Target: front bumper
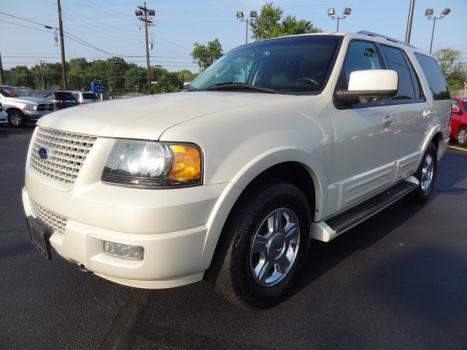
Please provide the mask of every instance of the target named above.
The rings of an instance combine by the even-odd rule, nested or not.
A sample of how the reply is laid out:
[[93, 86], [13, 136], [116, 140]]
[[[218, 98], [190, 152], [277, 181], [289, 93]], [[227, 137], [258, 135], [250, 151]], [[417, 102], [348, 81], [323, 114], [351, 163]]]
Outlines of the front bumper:
[[[67, 192], [54, 189], [42, 183], [40, 178], [26, 171], [26, 185], [22, 193], [25, 215], [37, 216], [32, 205], [32, 201], [49, 212], [66, 218], [66, 225], [63, 233], [55, 231], [50, 238], [52, 246], [59, 255], [72, 262], [82, 265], [87, 269], [102, 277], [121, 284], [142, 288], [169, 288], [199, 281], [210, 264], [211, 255], [205, 253], [208, 230], [206, 224], [215, 204], [227, 185], [221, 184], [180, 189], [160, 190], [146, 190], [127, 188], [99, 183], [88, 189], [74, 190]], [[104, 241], [144, 247], [144, 259], [140, 261], [127, 260], [104, 254]]]

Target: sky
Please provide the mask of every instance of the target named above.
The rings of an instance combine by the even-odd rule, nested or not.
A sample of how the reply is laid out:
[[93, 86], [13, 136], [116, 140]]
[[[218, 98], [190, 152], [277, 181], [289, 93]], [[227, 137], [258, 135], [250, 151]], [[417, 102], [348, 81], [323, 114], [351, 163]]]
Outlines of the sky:
[[[171, 71], [183, 69], [198, 70], [190, 55], [194, 42], [204, 43], [215, 38], [220, 39], [225, 52], [244, 43], [245, 37], [245, 24], [238, 21], [235, 16], [236, 11], [247, 13], [252, 10], [259, 10], [266, 0], [147, 0], [148, 7], [156, 10], [154, 25], [150, 29], [150, 39], [155, 46], [151, 53], [151, 64], [161, 65]], [[143, 2], [132, 0], [62, 0], [64, 31], [74, 38], [84, 40], [95, 48], [65, 38], [65, 49], [67, 58], [84, 57], [90, 60], [122, 54], [125, 60], [145, 66], [144, 30], [134, 13], [135, 8]], [[349, 32], [367, 30], [404, 40], [409, 4], [409, 0], [275, 0], [274, 4], [283, 8], [285, 14], [308, 20], [326, 32], [336, 31], [336, 22], [326, 16], [327, 8], [334, 7], [339, 15], [345, 7], [352, 7], [352, 14], [340, 23], [340, 31]], [[0, 13], [0, 50], [5, 69], [18, 65], [32, 66], [43, 60], [50, 62], [59, 62], [60, 51], [54, 39], [54, 30], [49, 30], [32, 23]], [[452, 12], [437, 23], [433, 48], [455, 48], [461, 51], [463, 61], [467, 61], [467, 0], [416, 0], [411, 44], [425, 51], [429, 49], [432, 23], [424, 17], [425, 8], [433, 8], [437, 15], [447, 6]], [[56, 0], [16, 0], [0, 2], [0, 11], [54, 27], [58, 27]]]

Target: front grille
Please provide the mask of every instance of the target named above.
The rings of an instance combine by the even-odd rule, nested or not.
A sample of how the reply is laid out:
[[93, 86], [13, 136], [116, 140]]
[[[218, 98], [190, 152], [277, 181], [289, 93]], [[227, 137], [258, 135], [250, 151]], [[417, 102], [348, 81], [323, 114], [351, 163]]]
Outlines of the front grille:
[[60, 232], [58, 233], [65, 234], [65, 229], [68, 219], [44, 208], [35, 202], [31, 199], [30, 201], [32, 210], [35, 217], [41, 221], [45, 224], [51, 229], [55, 232]]
[[[75, 181], [85, 160], [97, 138], [92, 136], [68, 132], [45, 128], [39, 128], [34, 139], [31, 154], [31, 166], [35, 171], [43, 176], [64, 184], [73, 184]], [[41, 148], [43, 158], [38, 154]]]
[[50, 110], [48, 111], [54, 110], [54, 105], [52, 104], [39, 104], [37, 110], [39, 111], [43, 111]]

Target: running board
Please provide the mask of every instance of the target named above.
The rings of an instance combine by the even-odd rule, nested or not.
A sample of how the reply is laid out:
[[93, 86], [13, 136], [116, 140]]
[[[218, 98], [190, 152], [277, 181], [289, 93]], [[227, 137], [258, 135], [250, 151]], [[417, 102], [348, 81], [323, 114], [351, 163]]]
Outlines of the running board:
[[311, 238], [326, 242], [333, 239], [376, 214], [408, 194], [418, 187], [419, 182], [415, 177], [411, 176], [385, 191], [352, 208], [325, 221], [313, 223], [311, 230]]

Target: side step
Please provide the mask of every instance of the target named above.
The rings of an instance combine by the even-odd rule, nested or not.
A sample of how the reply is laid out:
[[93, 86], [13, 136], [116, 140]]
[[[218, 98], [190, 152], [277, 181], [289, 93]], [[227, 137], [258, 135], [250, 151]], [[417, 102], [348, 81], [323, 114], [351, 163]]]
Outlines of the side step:
[[415, 177], [411, 177], [402, 181], [389, 189], [348, 210], [333, 217], [325, 221], [325, 222], [313, 223], [312, 228], [311, 237], [315, 239], [327, 242], [333, 239], [362, 222], [371, 217], [416, 189], [419, 183]]

